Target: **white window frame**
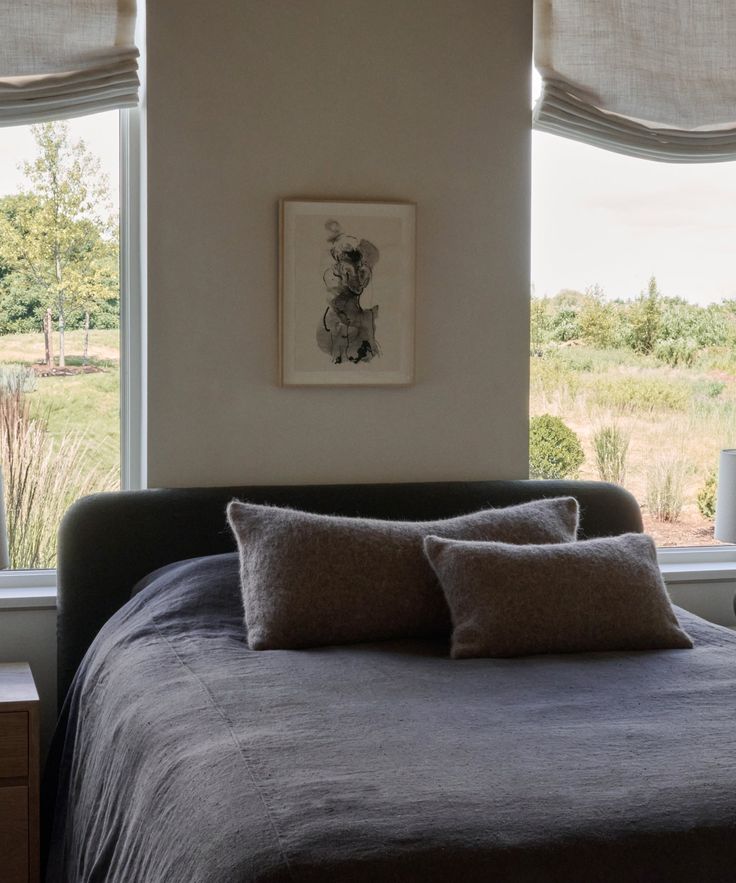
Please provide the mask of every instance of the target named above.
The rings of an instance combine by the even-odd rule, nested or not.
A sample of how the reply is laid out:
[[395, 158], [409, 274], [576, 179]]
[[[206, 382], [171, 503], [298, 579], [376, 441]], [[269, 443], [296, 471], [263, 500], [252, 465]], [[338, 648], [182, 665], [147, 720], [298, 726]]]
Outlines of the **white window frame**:
[[[147, 484], [146, 453], [146, 224], [145, 197], [146, 193], [145, 110], [143, 106], [119, 111], [120, 181], [120, 434], [121, 489], [126, 490], [145, 488]], [[14, 570], [0, 571], [0, 610], [56, 606], [56, 569], [40, 570]]]
[[658, 549], [658, 562], [667, 582], [684, 582], [726, 580], [736, 580], [736, 545], [716, 545], [697, 547], [666, 547]]

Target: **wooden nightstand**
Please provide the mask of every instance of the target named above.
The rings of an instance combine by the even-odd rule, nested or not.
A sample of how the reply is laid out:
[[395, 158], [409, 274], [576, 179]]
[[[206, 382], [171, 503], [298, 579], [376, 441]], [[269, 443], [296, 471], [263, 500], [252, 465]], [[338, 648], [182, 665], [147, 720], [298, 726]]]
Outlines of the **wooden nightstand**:
[[39, 700], [30, 668], [27, 663], [0, 664], [0, 879], [5, 883], [36, 883], [39, 879]]

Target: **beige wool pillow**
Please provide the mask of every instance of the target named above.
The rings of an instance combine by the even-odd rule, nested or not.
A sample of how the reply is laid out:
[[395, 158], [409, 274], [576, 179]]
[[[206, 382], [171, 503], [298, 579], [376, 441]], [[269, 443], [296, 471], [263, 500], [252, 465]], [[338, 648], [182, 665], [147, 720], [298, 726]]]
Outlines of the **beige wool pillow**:
[[680, 627], [669, 600], [657, 562], [654, 541], [644, 533], [624, 535], [565, 544], [516, 546], [500, 542], [457, 541], [429, 535], [425, 540], [425, 552], [440, 581], [451, 612], [453, 626], [451, 651], [453, 658], [478, 657], [509, 657], [543, 653], [690, 648], [693, 642]]
[[287, 649], [323, 645], [449, 634], [451, 624], [446, 602], [430, 565], [423, 554], [423, 540], [429, 533], [444, 537], [540, 544], [574, 541], [578, 524], [578, 501], [567, 497], [536, 501], [501, 509], [490, 509], [445, 520], [422, 522], [387, 521], [322, 515], [233, 501], [226, 512], [238, 544], [246, 625], [250, 649]]

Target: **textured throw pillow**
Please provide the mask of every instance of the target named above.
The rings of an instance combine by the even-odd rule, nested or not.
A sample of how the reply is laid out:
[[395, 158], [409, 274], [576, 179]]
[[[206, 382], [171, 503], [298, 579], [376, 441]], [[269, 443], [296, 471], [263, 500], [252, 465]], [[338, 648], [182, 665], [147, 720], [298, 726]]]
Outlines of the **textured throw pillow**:
[[578, 502], [570, 497], [536, 501], [503, 509], [491, 509], [446, 520], [426, 522], [404, 522], [330, 516], [232, 501], [228, 507], [228, 518], [238, 543], [245, 614], [249, 645], [253, 649], [285, 649], [343, 643], [450, 634], [450, 618], [445, 600], [423, 551], [422, 541], [429, 533], [447, 537], [522, 543], [570, 542], [577, 536]]
[[452, 657], [508, 657], [545, 653], [682, 648], [693, 647], [690, 638], [678, 625], [658, 567], [653, 539], [643, 534], [630, 534], [552, 546], [456, 541], [429, 535], [425, 540], [425, 550], [445, 593], [453, 621]]

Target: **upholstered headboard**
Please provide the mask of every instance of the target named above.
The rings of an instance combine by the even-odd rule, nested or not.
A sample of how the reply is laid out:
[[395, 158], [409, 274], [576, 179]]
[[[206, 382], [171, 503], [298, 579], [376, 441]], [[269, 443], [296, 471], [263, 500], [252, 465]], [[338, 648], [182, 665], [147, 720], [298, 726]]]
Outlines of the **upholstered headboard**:
[[581, 537], [593, 537], [642, 530], [641, 514], [635, 499], [621, 487], [595, 482], [511, 481], [338, 485], [229, 487], [166, 489], [102, 494], [87, 497], [72, 505], [60, 527], [58, 565], [58, 694], [60, 707], [80, 661], [100, 628], [129, 598], [133, 585], [150, 571], [177, 560], [235, 550], [235, 544], [225, 520], [225, 505], [233, 498], [285, 506], [323, 513], [408, 520], [425, 520], [452, 516], [491, 506], [504, 506], [537, 498], [574, 495], [581, 505]]

